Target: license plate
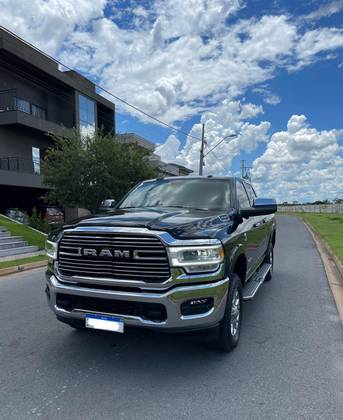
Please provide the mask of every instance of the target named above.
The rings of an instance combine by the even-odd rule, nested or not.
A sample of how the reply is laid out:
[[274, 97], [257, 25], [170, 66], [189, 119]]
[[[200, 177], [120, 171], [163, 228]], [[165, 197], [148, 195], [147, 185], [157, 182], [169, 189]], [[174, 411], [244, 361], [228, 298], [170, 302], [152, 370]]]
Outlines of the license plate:
[[108, 331], [123, 333], [124, 331], [124, 321], [122, 318], [118, 317], [103, 315], [87, 314], [85, 320], [85, 327], [89, 328]]

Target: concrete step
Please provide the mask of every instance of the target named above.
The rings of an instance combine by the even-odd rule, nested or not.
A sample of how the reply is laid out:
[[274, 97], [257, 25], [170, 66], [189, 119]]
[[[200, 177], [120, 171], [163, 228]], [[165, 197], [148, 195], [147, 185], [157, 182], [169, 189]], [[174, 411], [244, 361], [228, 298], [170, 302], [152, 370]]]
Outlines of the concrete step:
[[[0, 257], [5, 257], [13, 255], [18, 255], [30, 253], [38, 251], [38, 247], [36, 246], [21, 246], [21, 247], [6, 249], [0, 249]], [[22, 256], [25, 257], [25, 255]]]
[[0, 231], [0, 237], [6, 236], [10, 236], [11, 234], [7, 231]]
[[20, 236], [11, 236], [8, 234], [8, 235], [0, 236], [0, 244], [5, 242], [14, 242], [23, 240], [24, 239]]
[[17, 241], [7, 242], [0, 243], [0, 250], [16, 248], [23, 247], [27, 246], [28, 244], [26, 241], [22, 240], [21, 241]]

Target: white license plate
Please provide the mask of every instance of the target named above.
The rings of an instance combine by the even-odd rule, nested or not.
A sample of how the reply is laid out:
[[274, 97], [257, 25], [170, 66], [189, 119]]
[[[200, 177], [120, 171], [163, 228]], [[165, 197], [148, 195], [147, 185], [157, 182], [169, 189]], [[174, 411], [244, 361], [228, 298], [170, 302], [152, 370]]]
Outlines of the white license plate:
[[85, 327], [89, 328], [108, 331], [123, 333], [124, 331], [124, 321], [122, 318], [118, 317], [103, 315], [87, 314], [85, 320]]

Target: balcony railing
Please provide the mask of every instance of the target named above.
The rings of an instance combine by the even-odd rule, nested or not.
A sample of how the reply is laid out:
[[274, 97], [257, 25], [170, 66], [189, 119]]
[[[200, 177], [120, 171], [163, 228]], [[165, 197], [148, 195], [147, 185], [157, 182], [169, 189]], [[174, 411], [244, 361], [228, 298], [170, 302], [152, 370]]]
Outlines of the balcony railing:
[[32, 174], [40, 175], [40, 161], [38, 160], [33, 161], [33, 160], [16, 157], [7, 157], [3, 158], [0, 158], [0, 170], [4, 170], [13, 171]]
[[14, 90], [0, 91], [0, 112], [16, 111], [20, 111], [38, 118], [46, 120], [47, 118], [47, 114], [45, 109], [37, 105], [32, 103], [25, 99], [18, 96], [15, 89]]

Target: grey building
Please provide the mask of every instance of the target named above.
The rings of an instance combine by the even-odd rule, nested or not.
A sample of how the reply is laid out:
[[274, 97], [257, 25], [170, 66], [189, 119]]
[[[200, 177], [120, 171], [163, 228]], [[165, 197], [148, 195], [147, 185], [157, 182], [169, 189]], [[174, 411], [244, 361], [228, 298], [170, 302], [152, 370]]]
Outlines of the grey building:
[[159, 156], [154, 153], [156, 145], [152, 142], [134, 133], [121, 133], [116, 136], [119, 141], [124, 143], [131, 144], [135, 144], [148, 150], [153, 153], [150, 159], [150, 164], [158, 169], [162, 176], [187, 176], [193, 172], [192, 170], [182, 165], [177, 164], [173, 163], [167, 163], [162, 161]]
[[65, 71], [52, 59], [14, 35], [0, 28], [0, 198], [0, 213], [11, 207], [18, 207], [29, 211], [38, 203], [40, 198], [45, 192], [40, 171], [40, 165], [46, 150], [53, 142], [47, 133], [61, 134], [67, 129], [78, 127], [82, 132], [89, 133], [100, 127], [106, 133], [115, 133], [115, 111], [114, 104], [98, 94], [93, 83], [74, 71]]

